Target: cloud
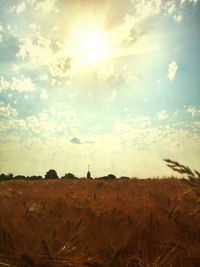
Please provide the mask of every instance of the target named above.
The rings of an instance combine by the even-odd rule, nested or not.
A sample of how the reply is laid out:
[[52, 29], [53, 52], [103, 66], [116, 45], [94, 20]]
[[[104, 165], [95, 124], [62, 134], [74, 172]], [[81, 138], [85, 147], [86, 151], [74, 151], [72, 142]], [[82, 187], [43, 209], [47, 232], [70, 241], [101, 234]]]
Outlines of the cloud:
[[113, 64], [109, 63], [111, 64], [104, 64], [99, 67], [97, 71], [97, 76], [98, 80], [103, 81], [115, 80], [115, 82], [118, 78], [118, 74]]
[[135, 116], [137, 117], [133, 119], [133, 123], [138, 127], [146, 127], [151, 125], [151, 118], [148, 116]]
[[111, 95], [108, 99], [109, 103], [111, 101], [114, 101], [116, 98], [117, 94], [116, 90], [113, 90]]
[[52, 137], [58, 138], [58, 136], [63, 136], [67, 138], [73, 134], [74, 135], [76, 134], [80, 126], [80, 121], [74, 110], [69, 107], [65, 107], [65, 109], [61, 109], [60, 107], [55, 105], [46, 111], [46, 109], [36, 115], [33, 115], [22, 118], [9, 108], [10, 107], [6, 108], [5, 105], [2, 105], [1, 113], [10, 115], [6, 117], [6, 120], [0, 120], [0, 129], [2, 132], [9, 133], [10, 129], [15, 135], [22, 135], [28, 137], [32, 136], [36, 136], [39, 138], [54, 138]]
[[78, 145], [83, 144], [94, 144], [94, 142], [92, 141], [86, 141], [82, 142], [79, 138], [75, 137], [71, 139], [70, 142], [74, 144], [80, 144]]
[[110, 40], [114, 48], [115, 47], [130, 46], [137, 38], [141, 33], [138, 20], [136, 17], [137, 16], [126, 14], [128, 15], [125, 15], [123, 23], [118, 26], [114, 31], [110, 33]]
[[187, 108], [187, 112], [192, 114], [192, 117], [194, 117], [198, 115], [200, 115], [200, 107], [190, 106]]
[[4, 104], [6, 103], [0, 102], [0, 116], [7, 117], [13, 116], [17, 116], [18, 114], [16, 110], [17, 109], [12, 108], [8, 103], [8, 105]]
[[153, 15], [157, 15], [161, 13], [163, 7], [162, 5], [162, 1], [155, 1], [151, 0], [147, 1], [139, 0], [132, 0], [132, 2], [135, 8], [136, 15], [139, 16], [143, 19]]
[[37, 67], [37, 68], [46, 66], [50, 75], [54, 78], [55, 82], [59, 81], [60, 82], [69, 78], [69, 71], [71, 67], [71, 59], [64, 54], [63, 48], [58, 48], [56, 44], [50, 39], [45, 37], [38, 32], [36, 35], [38, 37], [33, 40], [30, 38], [24, 38], [20, 39], [19, 51], [16, 55], [18, 59], [28, 60], [30, 66]]
[[27, 0], [35, 9], [36, 10], [40, 11], [44, 13], [49, 13], [54, 10], [55, 11], [57, 12], [58, 11], [55, 7], [55, 5], [57, 1], [58, 0]]
[[71, 59], [67, 57], [59, 57], [61, 58], [56, 58], [56, 59], [51, 61], [48, 65], [49, 69], [49, 73], [52, 75], [50, 76], [61, 79], [64, 79], [69, 77], [69, 73], [68, 72], [71, 66]]
[[46, 100], [47, 98], [48, 100], [48, 94], [47, 90], [43, 88], [40, 95], [40, 99]]
[[128, 133], [132, 132], [133, 130], [135, 131], [134, 135], [136, 134], [136, 130], [135, 132], [136, 128], [138, 132], [140, 131], [144, 131], [142, 130], [151, 126], [152, 122], [151, 118], [147, 116], [135, 116], [133, 117], [127, 118], [122, 120], [118, 120], [114, 123], [113, 128], [113, 132], [119, 134], [124, 134], [125, 132], [125, 136]]
[[70, 142], [74, 144], [82, 144], [82, 142], [77, 138], [75, 137], [71, 139]]
[[97, 77], [97, 78], [99, 81], [117, 83], [129, 83], [138, 81], [138, 79], [136, 75], [127, 67], [129, 66], [119, 66], [117, 67], [113, 65], [115, 64], [110, 63], [108, 64], [103, 64], [97, 67], [99, 68], [96, 69]]
[[168, 1], [166, 4], [166, 8], [169, 15], [172, 15], [176, 10], [176, 6], [175, 1], [171, 0], [173, 1]]
[[159, 112], [158, 111], [157, 116], [158, 120], [164, 120], [168, 118], [168, 115], [166, 110], [163, 110]]
[[9, 90], [16, 91], [20, 93], [25, 92], [31, 92], [35, 91], [36, 87], [35, 85], [29, 77], [20, 76], [22, 77], [19, 78], [13, 77], [12, 76], [11, 81], [7, 81], [3, 78], [5, 77], [0, 77], [0, 90]]
[[2, 34], [4, 31], [2, 24], [0, 22], [0, 44], [3, 40], [3, 35]]
[[180, 15], [174, 15], [173, 18], [175, 22], [179, 24], [180, 23], [183, 21], [183, 16], [179, 14]]
[[21, 2], [20, 4], [12, 6], [10, 9], [10, 12], [14, 12], [18, 15], [25, 11], [26, 9], [26, 3], [25, 2]]
[[48, 64], [50, 60], [51, 60], [53, 56], [53, 52], [51, 48], [51, 40], [47, 38], [46, 38], [39, 33], [37, 33], [37, 37], [34, 41], [30, 38], [23, 38], [19, 40], [20, 44], [18, 53], [15, 55], [19, 58], [23, 59], [27, 59], [32, 63], [38, 63]]
[[173, 61], [169, 64], [168, 69], [168, 77], [169, 81], [171, 81], [175, 78], [177, 71], [179, 67], [176, 62], [177, 61]]
[[95, 144], [95, 142], [91, 141], [85, 141], [84, 144]]

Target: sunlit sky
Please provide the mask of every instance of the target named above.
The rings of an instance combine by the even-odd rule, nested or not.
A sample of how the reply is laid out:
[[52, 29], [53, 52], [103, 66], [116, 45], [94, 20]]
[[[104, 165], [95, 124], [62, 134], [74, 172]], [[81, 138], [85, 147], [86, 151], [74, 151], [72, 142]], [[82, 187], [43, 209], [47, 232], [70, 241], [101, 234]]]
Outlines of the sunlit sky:
[[44, 175], [48, 169], [53, 168], [61, 175], [68, 172], [72, 172], [81, 177], [86, 174], [88, 164], [90, 164], [93, 177], [113, 173], [118, 176], [145, 177], [169, 176], [174, 173], [163, 163], [163, 158], [174, 159], [195, 169], [200, 169], [200, 34], [199, 26], [200, 16], [200, 1], [196, 0], [167, 1], [159, 0], [72, 0], [0, 0], [0, 125], [0, 172], [29, 175]]

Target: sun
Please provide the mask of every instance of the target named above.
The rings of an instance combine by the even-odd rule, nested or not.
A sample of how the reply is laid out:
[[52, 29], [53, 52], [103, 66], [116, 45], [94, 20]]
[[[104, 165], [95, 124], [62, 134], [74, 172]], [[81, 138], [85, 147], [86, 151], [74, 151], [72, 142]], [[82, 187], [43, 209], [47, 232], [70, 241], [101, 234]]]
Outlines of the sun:
[[88, 64], [97, 64], [98, 62], [103, 60], [107, 58], [108, 56], [109, 43], [105, 33], [96, 31], [94, 30], [89, 30], [85, 29], [83, 30], [78, 30], [73, 32], [71, 38], [69, 45], [66, 50], [70, 51], [70, 53], [76, 60], [77, 64], [81, 65]]

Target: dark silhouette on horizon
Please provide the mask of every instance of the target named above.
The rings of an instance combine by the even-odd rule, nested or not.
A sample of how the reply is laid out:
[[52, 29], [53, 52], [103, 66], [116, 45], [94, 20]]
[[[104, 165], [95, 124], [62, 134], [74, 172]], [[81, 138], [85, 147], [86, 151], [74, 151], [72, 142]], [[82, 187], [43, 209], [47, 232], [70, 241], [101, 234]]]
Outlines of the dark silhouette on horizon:
[[92, 179], [90, 170], [90, 166], [88, 165], [87, 179]]
[[[6, 174], [2, 173], [1, 175], [0, 173], [0, 181], [21, 180], [28, 180], [32, 181], [39, 180], [45, 180], [50, 179], [48, 180], [57, 179], [66, 179], [71, 180], [80, 179], [72, 173], [65, 173], [64, 176], [60, 177], [58, 175], [56, 171], [57, 170], [51, 169], [46, 172], [46, 173], [44, 177], [35, 175], [29, 176], [22, 175], [18, 175], [14, 176], [12, 173]], [[191, 181], [199, 182], [200, 178], [200, 173], [196, 170], [192, 171], [190, 168], [183, 165], [175, 161], [168, 159], [164, 159], [164, 160], [169, 168], [170, 167], [173, 171], [180, 173], [178, 174], [186, 175], [188, 180]], [[130, 179], [130, 178], [126, 176], [122, 176], [118, 178], [113, 174], [109, 174], [106, 176], [99, 177], [93, 178], [96, 180], [107, 180], [126, 179]], [[93, 179], [90, 172], [89, 165], [88, 166], [88, 171], [86, 177], [86, 179]]]
[[45, 175], [45, 179], [58, 179], [59, 178], [56, 171], [54, 169], [50, 169]]

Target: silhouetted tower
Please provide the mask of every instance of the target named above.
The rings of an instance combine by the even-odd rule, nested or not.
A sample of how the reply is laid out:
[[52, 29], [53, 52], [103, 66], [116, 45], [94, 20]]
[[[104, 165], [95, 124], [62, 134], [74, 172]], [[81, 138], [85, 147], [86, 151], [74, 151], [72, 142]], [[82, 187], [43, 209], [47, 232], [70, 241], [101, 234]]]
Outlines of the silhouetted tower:
[[90, 166], [88, 164], [88, 166], [87, 179], [91, 179], [91, 174], [89, 168]]

